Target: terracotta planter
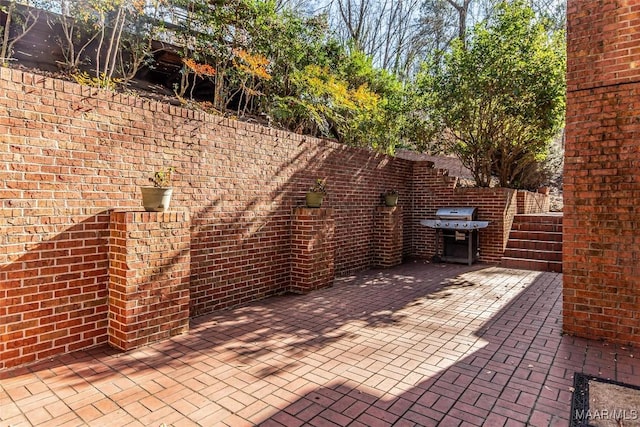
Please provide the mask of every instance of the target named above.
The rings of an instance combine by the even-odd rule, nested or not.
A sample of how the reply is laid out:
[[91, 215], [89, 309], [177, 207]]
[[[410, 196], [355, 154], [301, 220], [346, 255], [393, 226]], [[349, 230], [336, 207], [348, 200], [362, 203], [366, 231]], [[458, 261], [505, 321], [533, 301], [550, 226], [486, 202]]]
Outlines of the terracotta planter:
[[306, 206], [310, 208], [317, 208], [321, 207], [323, 201], [324, 193], [318, 192], [307, 192], [306, 195]]
[[390, 207], [397, 206], [398, 196], [397, 194], [388, 194], [384, 196], [385, 198], [385, 205]]
[[165, 188], [161, 187], [141, 187], [144, 211], [157, 212], [162, 212], [169, 209], [173, 188], [169, 187]]

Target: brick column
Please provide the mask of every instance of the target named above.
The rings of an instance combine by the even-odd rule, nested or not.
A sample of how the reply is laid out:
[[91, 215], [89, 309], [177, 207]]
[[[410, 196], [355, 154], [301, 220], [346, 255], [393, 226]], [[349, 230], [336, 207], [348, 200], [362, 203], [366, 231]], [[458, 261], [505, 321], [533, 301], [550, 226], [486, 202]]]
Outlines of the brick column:
[[637, 2], [613, 0], [568, 0], [567, 5], [567, 104], [564, 182], [563, 254], [563, 331], [568, 334], [626, 344], [640, 345], [640, 242], [637, 235], [640, 225], [640, 174], [638, 166], [640, 162], [640, 104], [637, 97], [640, 92], [640, 52], [637, 48], [637, 35], [640, 31]]
[[187, 331], [189, 318], [190, 235], [190, 222], [187, 212], [112, 212], [110, 218], [109, 263], [108, 341], [110, 345], [125, 351], [170, 337]]
[[394, 266], [402, 263], [403, 238], [403, 212], [402, 207], [398, 206], [392, 207], [382, 206], [378, 206], [375, 211], [374, 218], [373, 249], [373, 265], [377, 267], [381, 267], [385, 268]]
[[291, 248], [292, 252], [291, 271], [291, 291], [297, 293], [304, 293], [318, 289], [332, 286], [335, 274], [334, 256], [335, 252], [335, 241], [334, 237], [335, 227], [335, 221], [333, 217], [333, 208], [294, 208], [292, 216], [292, 235]]

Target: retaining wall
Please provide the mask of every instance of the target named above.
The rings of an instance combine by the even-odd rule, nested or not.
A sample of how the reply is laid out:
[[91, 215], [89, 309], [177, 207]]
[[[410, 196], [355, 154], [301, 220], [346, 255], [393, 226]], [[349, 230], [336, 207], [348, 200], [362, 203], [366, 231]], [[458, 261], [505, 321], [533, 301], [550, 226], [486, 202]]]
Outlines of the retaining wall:
[[135, 96], [109, 92], [7, 68], [0, 69], [0, 332], [0, 368], [18, 365], [62, 353], [103, 344], [108, 342], [109, 233], [111, 212], [141, 211], [140, 186], [148, 185], [148, 177], [158, 168], [176, 166], [172, 210], [189, 215], [189, 313], [192, 317], [290, 290], [292, 265], [292, 211], [304, 204], [304, 193], [318, 177], [327, 179], [328, 194], [322, 207], [332, 209], [335, 273], [339, 277], [374, 265], [375, 217], [384, 190], [398, 189], [402, 218], [402, 256], [430, 256], [430, 230], [419, 225], [419, 220], [433, 217], [437, 205], [479, 205], [479, 217], [493, 223], [481, 236], [481, 261], [498, 263], [515, 208], [514, 191], [499, 189], [457, 189], [455, 180], [426, 162], [413, 162], [249, 123], [244, 123]]

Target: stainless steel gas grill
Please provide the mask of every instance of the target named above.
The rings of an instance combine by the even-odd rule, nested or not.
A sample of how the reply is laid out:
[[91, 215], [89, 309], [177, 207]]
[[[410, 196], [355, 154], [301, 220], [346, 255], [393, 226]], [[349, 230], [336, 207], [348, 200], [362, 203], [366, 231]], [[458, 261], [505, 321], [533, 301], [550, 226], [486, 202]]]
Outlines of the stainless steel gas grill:
[[477, 208], [473, 207], [445, 207], [437, 210], [435, 220], [420, 220], [421, 224], [436, 230], [436, 244], [434, 261], [439, 262], [439, 261], [471, 264], [477, 260], [479, 247], [479, 229], [485, 228], [489, 225], [489, 221], [477, 221]]

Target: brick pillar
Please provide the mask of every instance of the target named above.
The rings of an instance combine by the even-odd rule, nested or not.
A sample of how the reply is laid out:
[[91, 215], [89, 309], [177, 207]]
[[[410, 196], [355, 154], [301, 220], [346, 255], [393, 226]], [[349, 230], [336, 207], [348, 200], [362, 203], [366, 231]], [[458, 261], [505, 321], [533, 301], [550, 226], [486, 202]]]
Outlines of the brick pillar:
[[189, 318], [190, 234], [190, 222], [187, 212], [112, 212], [110, 219], [109, 264], [108, 341], [110, 345], [125, 351], [170, 337], [187, 331]]
[[436, 208], [433, 201], [435, 198], [435, 191], [438, 187], [436, 175], [441, 171], [434, 169], [434, 163], [429, 161], [418, 161], [413, 163], [411, 195], [412, 197], [412, 210], [410, 218], [409, 217], [412, 230], [411, 237], [411, 251], [412, 255], [422, 258], [429, 258], [433, 256], [435, 247], [435, 234], [434, 230], [420, 225], [421, 220], [433, 218]]
[[292, 235], [291, 248], [292, 252], [291, 271], [291, 291], [297, 293], [304, 293], [318, 289], [332, 286], [335, 274], [334, 256], [335, 252], [335, 241], [334, 237], [335, 227], [335, 221], [333, 217], [333, 208], [294, 208], [292, 216]]
[[640, 227], [640, 130], [640, 104], [637, 97], [640, 92], [640, 52], [637, 48], [637, 36], [640, 32], [637, 1], [607, 0], [569, 0], [567, 4], [568, 31], [567, 40], [567, 105], [564, 183], [563, 254], [563, 329], [568, 334], [626, 344], [640, 345], [640, 242], [638, 238]]
[[385, 268], [394, 266], [402, 263], [403, 238], [403, 212], [402, 207], [398, 206], [392, 207], [382, 206], [378, 206], [375, 211], [374, 218], [373, 249], [373, 265], [377, 267], [381, 267]]

